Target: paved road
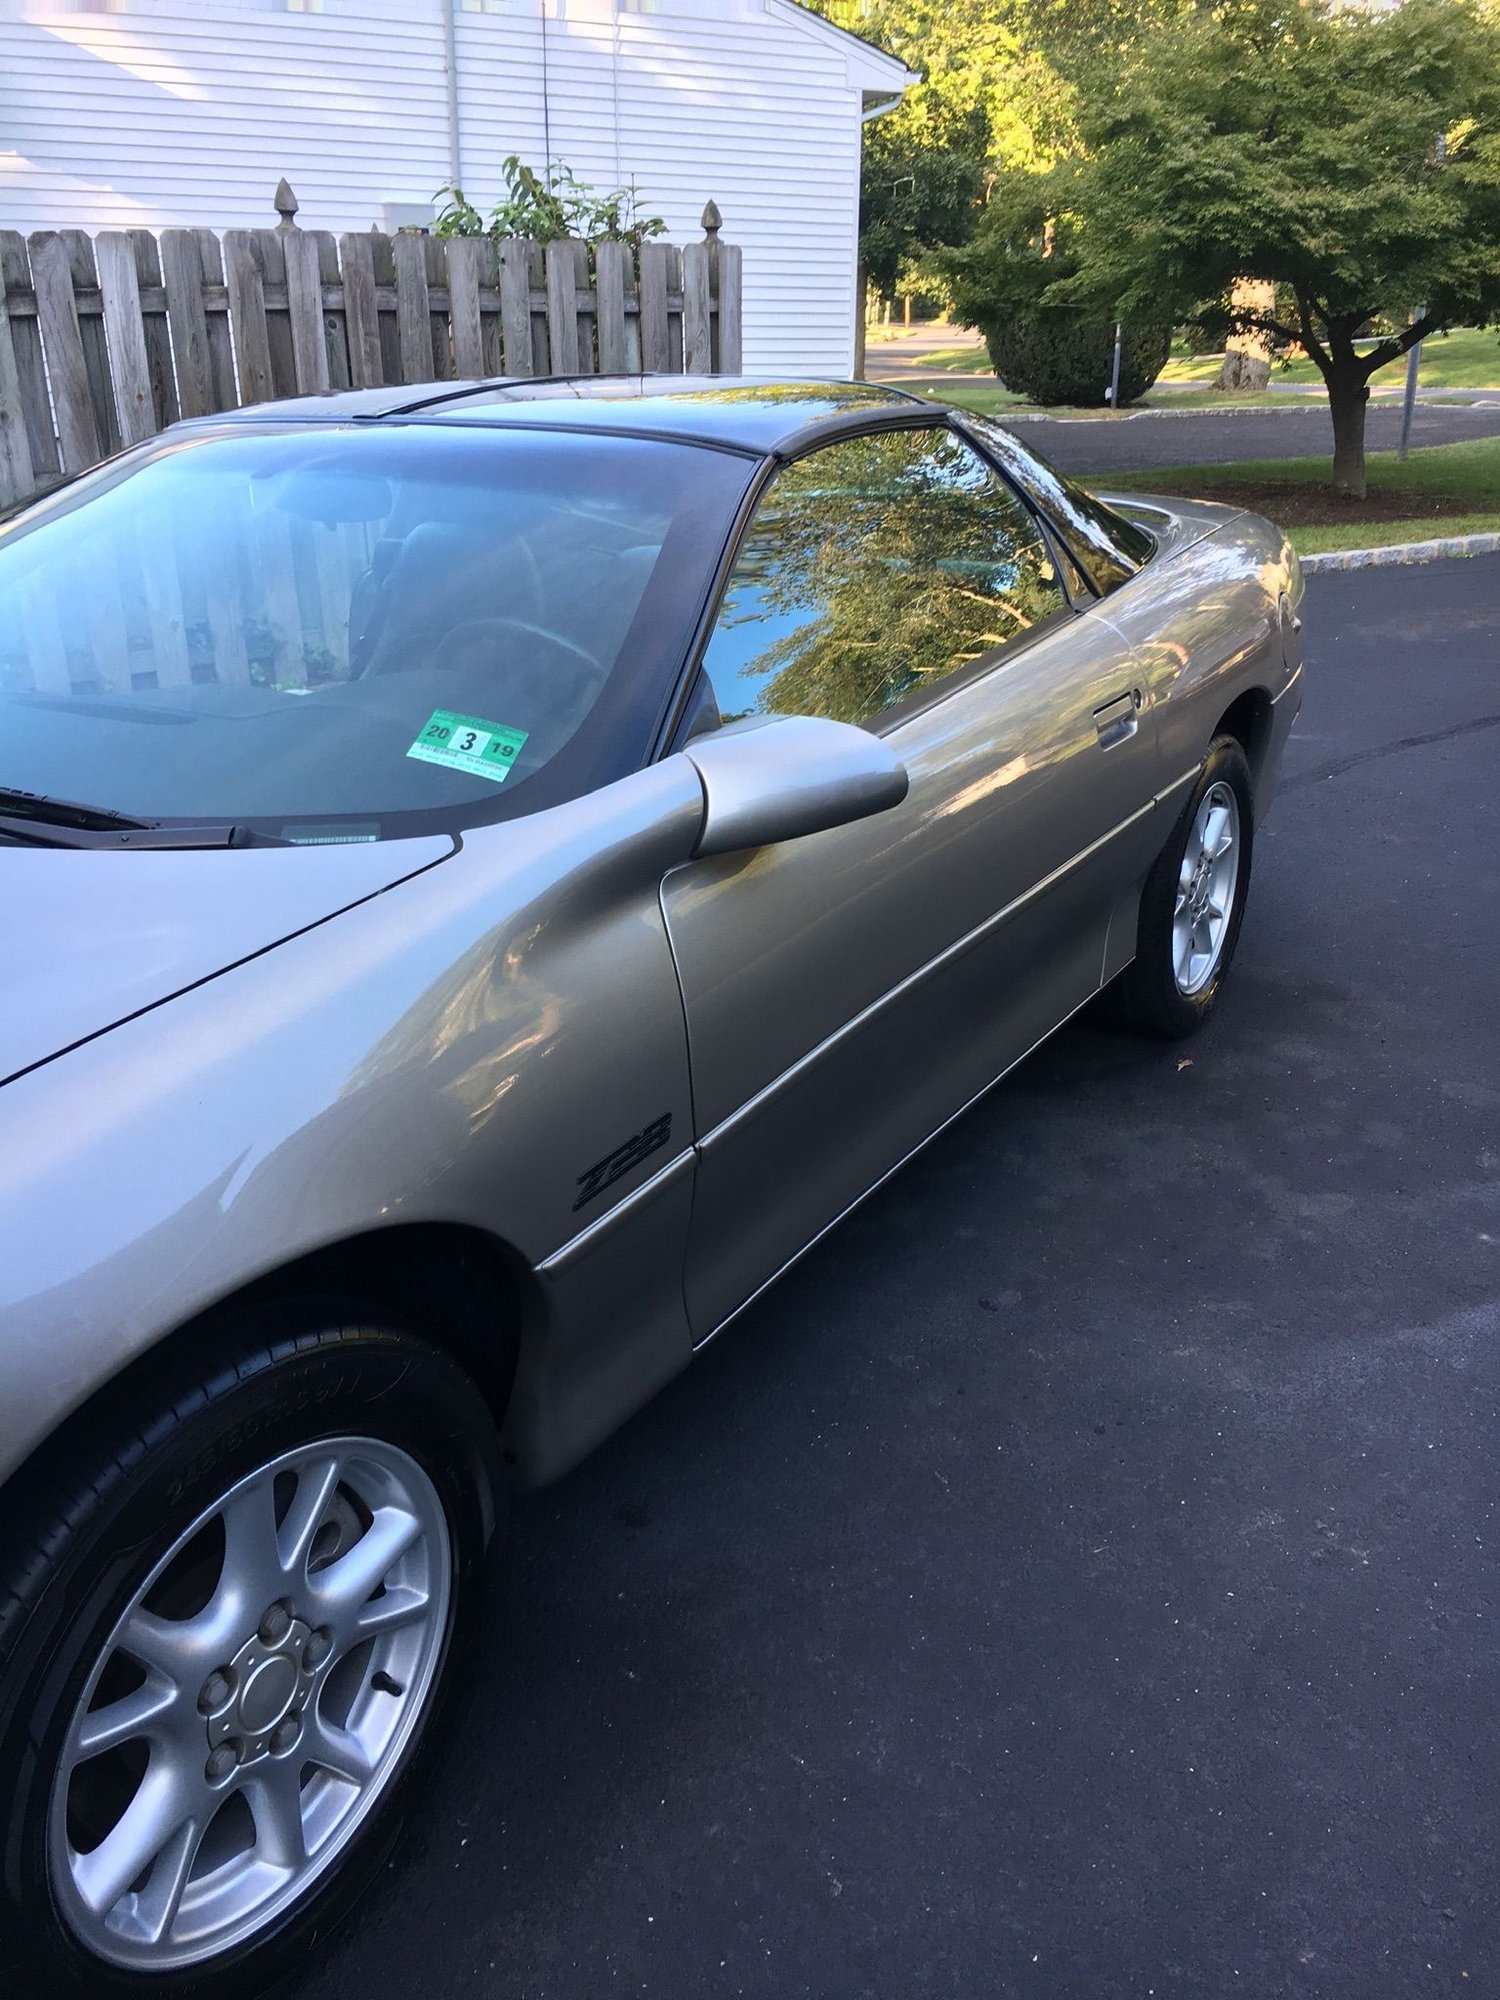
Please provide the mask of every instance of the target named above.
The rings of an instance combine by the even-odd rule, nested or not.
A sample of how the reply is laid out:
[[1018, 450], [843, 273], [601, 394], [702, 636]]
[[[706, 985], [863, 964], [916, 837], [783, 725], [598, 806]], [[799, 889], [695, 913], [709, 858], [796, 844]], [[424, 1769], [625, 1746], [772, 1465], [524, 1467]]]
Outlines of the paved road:
[[887, 338], [877, 334], [866, 338], [866, 374], [871, 381], [896, 380], [908, 375], [932, 374], [931, 355], [966, 348], [977, 350], [983, 347], [983, 337], [975, 330], [929, 322], [915, 325], [910, 330], [894, 329]]
[[1354, 2000], [1500, 1993], [1500, 1656], [1500, 1009], [1500, 561], [1315, 578], [1308, 593], [1312, 670], [1284, 794], [1261, 842], [1237, 977], [1219, 1020], [1188, 1049], [1141, 1045], [1084, 1025], [1067, 1030], [866, 1205], [641, 1418], [564, 1485], [518, 1509], [509, 1635], [483, 1664], [484, 1700], [435, 1794], [429, 1825], [385, 1880], [384, 1901], [301, 1989], [301, 2000], [596, 2000], [611, 1994], [829, 2000], [1001, 1997]]
[[[1153, 412], [1131, 417], [1071, 421], [999, 418], [1063, 471], [1092, 474], [1166, 466], [1222, 463], [1246, 458], [1322, 456], [1332, 452], [1331, 424], [1325, 406], [1242, 410], [1237, 413]], [[1500, 436], [1500, 402], [1493, 407], [1423, 405], [1414, 412], [1412, 443], [1426, 445]], [[1377, 405], [1367, 413], [1367, 450], [1394, 450], [1400, 441], [1400, 407]]]

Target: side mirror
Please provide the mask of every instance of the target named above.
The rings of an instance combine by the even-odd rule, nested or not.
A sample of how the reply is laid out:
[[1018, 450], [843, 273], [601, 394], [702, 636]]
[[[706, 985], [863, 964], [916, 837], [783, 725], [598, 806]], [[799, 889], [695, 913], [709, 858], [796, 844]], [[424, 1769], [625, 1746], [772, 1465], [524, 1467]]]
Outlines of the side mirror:
[[881, 739], [847, 723], [810, 717], [780, 717], [726, 728], [691, 740], [683, 750], [698, 772], [705, 793], [705, 814], [694, 858], [730, 853], [803, 836], [888, 810], [905, 800], [909, 784], [907, 770]]

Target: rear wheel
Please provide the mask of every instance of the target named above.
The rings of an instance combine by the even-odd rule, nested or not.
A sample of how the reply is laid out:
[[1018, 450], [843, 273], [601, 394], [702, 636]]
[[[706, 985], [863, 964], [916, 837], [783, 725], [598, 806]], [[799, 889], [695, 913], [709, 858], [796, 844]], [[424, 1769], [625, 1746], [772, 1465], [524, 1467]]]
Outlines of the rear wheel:
[[409, 1806], [413, 1778], [453, 1705], [454, 1661], [468, 1651], [500, 1489], [494, 1430], [470, 1381], [441, 1353], [398, 1331], [336, 1326], [272, 1344], [236, 1344], [215, 1372], [139, 1399], [138, 1426], [70, 1461], [76, 1468], [30, 1550], [0, 1574], [0, 1833], [8, 1863], [0, 1890], [0, 1962], [28, 1966], [40, 1991], [77, 1996], [145, 1995], [167, 2000], [259, 1992], [295, 1963], [381, 1864]]
[[1118, 981], [1111, 998], [1124, 1025], [1167, 1039], [1194, 1033], [1210, 1015], [1222, 991], [1236, 947], [1249, 886], [1253, 841], [1253, 796], [1251, 775], [1242, 745], [1233, 737], [1215, 739], [1189, 800], [1146, 881], [1142, 895], [1135, 960]]

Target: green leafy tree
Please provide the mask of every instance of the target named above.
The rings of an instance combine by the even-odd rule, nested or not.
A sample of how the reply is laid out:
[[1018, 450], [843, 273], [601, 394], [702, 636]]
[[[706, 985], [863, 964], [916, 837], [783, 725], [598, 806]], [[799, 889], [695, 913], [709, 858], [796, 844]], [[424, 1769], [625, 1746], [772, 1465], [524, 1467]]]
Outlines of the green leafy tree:
[[944, 295], [949, 275], [942, 252], [968, 243], [992, 196], [1011, 176], [1043, 170], [1076, 143], [1079, 98], [1108, 91], [1123, 53], [1157, 21], [1192, 5], [1192, 0], [804, 0], [804, 4], [893, 53], [921, 79], [906, 92], [900, 108], [866, 126], [862, 172], [860, 258], [865, 275], [884, 298], [892, 298], [918, 275]]
[[964, 243], [972, 233], [985, 179], [985, 167], [979, 147], [926, 143], [904, 124], [893, 119], [879, 121], [866, 135], [862, 167], [860, 226], [860, 260], [867, 278], [883, 298], [893, 298], [901, 288], [902, 276], [941, 246]]
[[513, 154], [501, 164], [507, 193], [486, 219], [458, 185], [444, 187], [435, 198], [444, 202], [432, 229], [438, 237], [487, 235], [494, 240], [524, 237], [542, 243], [572, 236], [591, 242], [628, 241], [636, 244], [665, 231], [663, 218], [643, 214], [634, 186], [601, 193], [577, 177], [564, 163], [554, 162], [544, 178]]
[[[1079, 106], [1079, 149], [1033, 180], [1011, 209], [1067, 218], [1072, 265], [1041, 295], [1055, 303], [1110, 297], [1124, 313], [1169, 307], [1215, 334], [1255, 330], [1304, 347], [1327, 386], [1334, 437], [1334, 485], [1354, 498], [1365, 494], [1364, 439], [1369, 377], [1429, 332], [1500, 317], [1500, 15], [1484, 0], [1408, 0], [1391, 12], [1335, 11], [1293, 0], [1222, 0], [1145, 34], [1123, 62], [1116, 87]], [[1233, 299], [1235, 280], [1250, 276], [1275, 282], [1274, 303], [1253, 309]], [[991, 236], [996, 258], [1038, 261], [1040, 238]], [[1386, 330], [1370, 351], [1356, 351], [1361, 335]]]
[[[1048, 161], [1072, 130], [1073, 87], [1052, 64], [1027, 26], [1036, 0], [806, 0], [817, 12], [875, 42], [904, 62], [921, 80], [907, 91], [899, 108], [866, 127], [862, 171], [860, 256], [868, 278], [886, 298], [894, 297], [903, 274], [937, 249], [966, 242], [999, 174]], [[1099, 0], [1070, 0], [1070, 4], [1093, 5]]]
[[[1077, 48], [1085, 38], [1074, 17], [1116, 13], [1106, 0], [1066, 0], [1066, 10], [1052, 0], [803, 0], [807, 5], [893, 54], [921, 79], [905, 93], [900, 109], [879, 122], [881, 127], [903, 127], [922, 145], [959, 150], [979, 159], [993, 172], [1008, 166], [1035, 164], [1071, 132], [1072, 83], [1053, 59], [1054, 51]], [[1071, 26], [1046, 37], [1039, 23], [1067, 11]], [[1156, 7], [1161, 0], [1130, 0], [1130, 6]]]

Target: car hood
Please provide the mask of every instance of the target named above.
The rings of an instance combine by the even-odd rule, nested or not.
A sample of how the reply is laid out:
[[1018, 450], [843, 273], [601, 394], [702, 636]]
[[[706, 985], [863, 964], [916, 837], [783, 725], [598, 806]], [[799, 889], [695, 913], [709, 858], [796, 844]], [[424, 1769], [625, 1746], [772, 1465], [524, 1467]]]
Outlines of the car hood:
[[7, 947], [0, 983], [0, 1083], [408, 878], [454, 852], [454, 841], [445, 836], [351, 845], [117, 852], [0, 845], [0, 933]]

